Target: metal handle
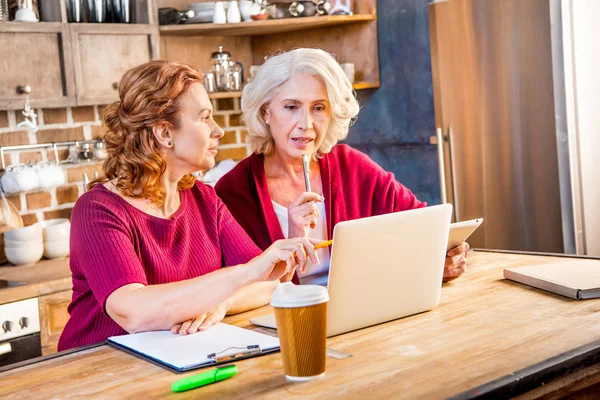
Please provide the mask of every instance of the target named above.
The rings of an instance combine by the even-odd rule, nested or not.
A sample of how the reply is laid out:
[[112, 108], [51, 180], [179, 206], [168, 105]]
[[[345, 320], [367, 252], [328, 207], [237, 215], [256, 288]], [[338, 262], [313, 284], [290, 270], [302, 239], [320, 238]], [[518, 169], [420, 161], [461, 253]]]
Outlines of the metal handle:
[[21, 86], [17, 86], [16, 90], [18, 94], [30, 94], [32, 90], [31, 86], [29, 85], [23, 85], [25, 86], [19, 85]]
[[453, 142], [453, 138], [452, 127], [448, 126], [448, 144], [450, 164], [450, 174], [452, 182], [453, 207], [454, 217], [454, 221], [456, 222], [460, 221], [459, 214], [459, 200], [457, 192], [457, 186], [455, 162], [455, 158]]
[[12, 352], [12, 348], [11, 344], [7, 342], [7, 343], [0, 344], [0, 355], [8, 354], [8, 353]]
[[441, 203], [443, 204], [447, 203], [446, 191], [445, 172], [444, 160], [443, 147], [443, 142], [442, 128], [437, 128], [436, 131], [437, 143], [438, 163], [438, 167], [440, 186], [440, 195]]

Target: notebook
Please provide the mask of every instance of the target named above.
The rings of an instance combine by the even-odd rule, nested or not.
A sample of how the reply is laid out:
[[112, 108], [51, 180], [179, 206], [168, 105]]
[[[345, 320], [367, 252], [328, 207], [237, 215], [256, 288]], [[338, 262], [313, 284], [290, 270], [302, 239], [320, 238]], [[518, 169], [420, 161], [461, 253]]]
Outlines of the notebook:
[[596, 298], [600, 297], [600, 260], [582, 260], [548, 264], [534, 265], [504, 269], [504, 277], [509, 279], [541, 289], [578, 300], [582, 300]]
[[183, 336], [174, 334], [169, 331], [155, 331], [109, 337], [108, 343], [118, 348], [134, 355], [139, 356], [175, 372], [183, 372], [199, 368], [207, 367], [278, 351], [280, 346], [278, 338], [223, 323], [218, 323], [205, 331]]

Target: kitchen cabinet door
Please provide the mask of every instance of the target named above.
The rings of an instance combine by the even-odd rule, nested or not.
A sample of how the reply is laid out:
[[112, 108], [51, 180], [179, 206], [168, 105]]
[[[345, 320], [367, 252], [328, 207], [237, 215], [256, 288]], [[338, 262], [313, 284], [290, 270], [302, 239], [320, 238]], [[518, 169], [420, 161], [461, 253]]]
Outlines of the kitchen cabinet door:
[[79, 105], [107, 104], [118, 100], [118, 84], [124, 72], [133, 67], [148, 61], [158, 58], [158, 27], [153, 25], [135, 24], [71, 24], [70, 29], [72, 39], [77, 103]]
[[57, 352], [57, 345], [61, 334], [69, 318], [67, 309], [72, 297], [72, 290], [59, 292], [39, 297], [40, 328], [41, 334], [42, 355], [51, 354]]
[[0, 109], [22, 109], [25, 101], [25, 95], [18, 92], [19, 87], [29, 86], [31, 90], [29, 96], [32, 107], [61, 107], [75, 105], [75, 99], [72, 55], [68, 28], [66, 24], [56, 23], [25, 23], [12, 22], [0, 24]]

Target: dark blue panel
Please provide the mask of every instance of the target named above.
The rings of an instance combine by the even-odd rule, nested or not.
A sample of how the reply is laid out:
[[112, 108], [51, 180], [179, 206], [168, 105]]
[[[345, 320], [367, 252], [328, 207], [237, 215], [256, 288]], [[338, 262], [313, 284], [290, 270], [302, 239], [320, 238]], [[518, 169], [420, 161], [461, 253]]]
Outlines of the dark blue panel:
[[439, 189], [439, 181], [437, 171], [437, 152], [435, 146], [418, 146], [397, 144], [397, 145], [368, 145], [353, 145], [353, 147], [365, 153], [386, 170], [393, 172], [397, 180], [412, 191], [421, 201], [426, 201], [429, 205], [440, 204]]
[[379, 55], [381, 84], [380, 89], [359, 91], [358, 95], [361, 108], [358, 120], [350, 130], [350, 134], [346, 143], [367, 153], [387, 170], [392, 172], [421, 198], [431, 204], [439, 203], [439, 188], [435, 147], [429, 144], [429, 137], [435, 135], [435, 125], [431, 71], [427, 7], [430, 0], [378, 0]]

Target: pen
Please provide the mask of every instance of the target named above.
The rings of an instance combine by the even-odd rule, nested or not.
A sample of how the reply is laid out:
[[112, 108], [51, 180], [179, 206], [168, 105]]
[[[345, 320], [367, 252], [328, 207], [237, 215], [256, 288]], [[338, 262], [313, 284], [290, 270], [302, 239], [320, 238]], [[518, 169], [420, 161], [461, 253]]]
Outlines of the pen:
[[332, 244], [332, 240], [329, 240], [315, 245], [314, 248], [314, 249], [318, 249], [323, 248]]
[[310, 178], [309, 173], [309, 157], [305, 154], [303, 154], [302, 157], [303, 170], [304, 174], [305, 184], [306, 190], [307, 192], [311, 192]]
[[180, 392], [189, 390], [204, 386], [230, 378], [237, 374], [238, 370], [236, 365], [227, 365], [229, 366], [222, 367], [184, 378], [173, 383], [171, 386], [172, 392]]

